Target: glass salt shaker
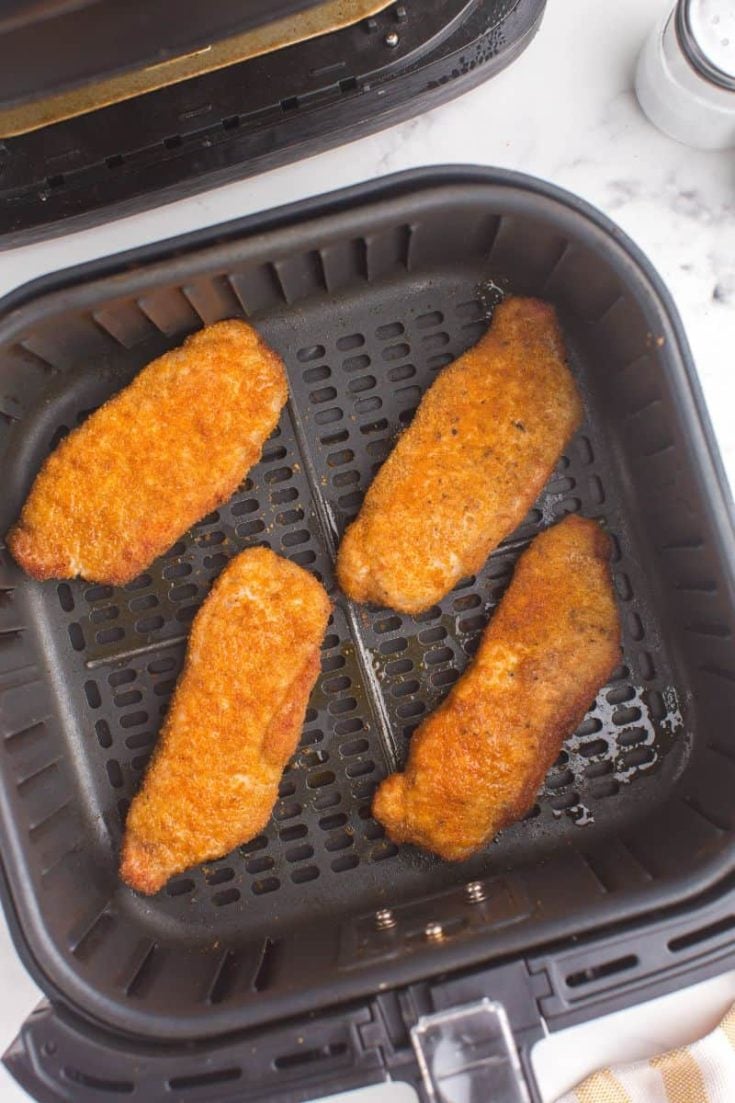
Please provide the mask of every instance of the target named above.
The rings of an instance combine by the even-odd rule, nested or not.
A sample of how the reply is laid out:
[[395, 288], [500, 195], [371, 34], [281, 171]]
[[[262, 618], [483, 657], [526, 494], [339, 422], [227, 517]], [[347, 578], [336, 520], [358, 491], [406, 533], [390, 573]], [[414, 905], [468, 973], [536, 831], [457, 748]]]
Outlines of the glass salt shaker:
[[714, 150], [735, 147], [735, 0], [679, 0], [675, 8], [657, 26], [645, 44], [639, 58], [636, 75], [636, 92], [642, 108], [651, 121], [661, 130], [677, 140], [694, 148]]

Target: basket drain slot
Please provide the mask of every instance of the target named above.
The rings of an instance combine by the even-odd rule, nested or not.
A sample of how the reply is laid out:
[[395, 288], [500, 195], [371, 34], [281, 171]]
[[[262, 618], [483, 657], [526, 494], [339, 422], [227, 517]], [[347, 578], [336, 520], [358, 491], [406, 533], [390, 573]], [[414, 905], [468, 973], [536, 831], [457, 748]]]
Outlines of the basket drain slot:
[[171, 1078], [167, 1085], [171, 1091], [182, 1091], [205, 1087], [212, 1087], [216, 1085], [235, 1081], [241, 1078], [242, 1072], [241, 1068], [233, 1067], [194, 1075]]
[[638, 965], [639, 961], [637, 955], [627, 955], [571, 974], [566, 977], [566, 985], [571, 988], [578, 988], [599, 980], [609, 977], [628, 970]]

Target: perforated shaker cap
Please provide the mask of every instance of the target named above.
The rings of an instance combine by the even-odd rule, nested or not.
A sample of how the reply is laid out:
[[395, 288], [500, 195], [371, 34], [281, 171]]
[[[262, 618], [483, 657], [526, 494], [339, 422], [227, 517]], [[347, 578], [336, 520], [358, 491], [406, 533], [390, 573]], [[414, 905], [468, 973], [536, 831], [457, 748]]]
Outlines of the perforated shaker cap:
[[735, 92], [735, 0], [680, 0], [677, 11], [677, 29], [682, 48], [692, 64], [707, 78], [720, 86]]

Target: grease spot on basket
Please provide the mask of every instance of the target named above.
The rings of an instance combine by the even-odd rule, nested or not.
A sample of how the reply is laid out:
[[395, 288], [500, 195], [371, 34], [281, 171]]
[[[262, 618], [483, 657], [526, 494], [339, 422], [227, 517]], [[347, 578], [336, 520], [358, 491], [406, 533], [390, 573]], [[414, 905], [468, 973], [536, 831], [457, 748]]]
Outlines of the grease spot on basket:
[[684, 720], [680, 708], [678, 696], [676, 690], [673, 686], [669, 685], [662, 690], [662, 696], [666, 710], [666, 714], [661, 721], [661, 726], [672, 735], [684, 728]]

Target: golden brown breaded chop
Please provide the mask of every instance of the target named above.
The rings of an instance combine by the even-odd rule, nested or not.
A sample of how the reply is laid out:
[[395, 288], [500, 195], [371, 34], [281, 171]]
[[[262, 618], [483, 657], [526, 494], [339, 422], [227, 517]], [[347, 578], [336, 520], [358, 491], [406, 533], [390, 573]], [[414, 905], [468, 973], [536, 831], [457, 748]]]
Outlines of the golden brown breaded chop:
[[341, 587], [354, 601], [375, 603], [415, 615], [441, 599], [460, 579], [479, 570], [492, 550], [521, 522], [548, 479], [564, 447], [582, 419], [582, 406], [566, 363], [564, 345], [553, 308], [535, 299], [510, 298], [496, 308], [491, 326], [477, 345], [444, 370], [423, 398], [410, 428], [402, 435], [370, 487], [357, 520], [348, 528], [339, 551], [337, 570]]
[[609, 570], [610, 542], [595, 522], [572, 515], [538, 537], [519, 560], [512, 583], [484, 634], [476, 659], [442, 704], [413, 734], [406, 772], [389, 776], [377, 789], [372, 812], [395, 842], [412, 842], [452, 861], [466, 858], [531, 807], [545, 775], [559, 753], [564, 739], [582, 720], [589, 705], [620, 659], [620, 626]]
[[288, 394], [283, 362], [245, 322], [235, 320], [216, 323], [189, 337], [183, 345], [152, 362], [127, 386], [66, 437], [43, 464], [17, 522], [6, 539], [14, 558], [31, 576], [41, 579], [81, 576], [90, 581], [119, 585], [132, 580], [194, 523], [230, 497], [260, 455], [263, 444], [275, 426]]
[[129, 886], [144, 894], [156, 893], [172, 875], [198, 863], [221, 856], [255, 836], [267, 822], [275, 802], [284, 765], [297, 746], [310, 693], [320, 668], [320, 648], [332, 608], [322, 585], [305, 570], [263, 548], [252, 548], [239, 554], [220, 575], [193, 622], [185, 664], [143, 785], [130, 807], [123, 844], [120, 876]]

